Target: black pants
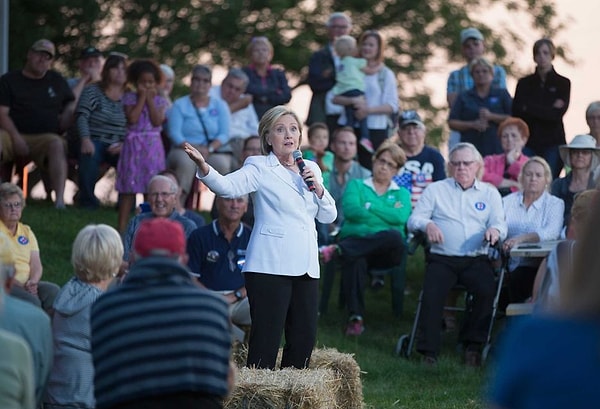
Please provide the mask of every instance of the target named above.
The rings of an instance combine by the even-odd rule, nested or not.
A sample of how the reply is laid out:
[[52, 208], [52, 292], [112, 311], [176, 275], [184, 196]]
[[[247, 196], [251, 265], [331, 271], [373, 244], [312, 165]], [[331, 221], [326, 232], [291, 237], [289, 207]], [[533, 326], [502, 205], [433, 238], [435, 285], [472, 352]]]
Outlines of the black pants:
[[526, 266], [521, 266], [510, 272], [510, 278], [508, 282], [510, 302], [513, 303], [521, 303], [528, 299], [532, 294], [533, 286], [538, 267]]
[[365, 310], [364, 293], [369, 268], [389, 268], [402, 264], [406, 247], [405, 240], [398, 230], [390, 229], [366, 236], [354, 236], [345, 238], [338, 243], [341, 250], [342, 268], [343, 277], [342, 282], [345, 301], [350, 315], [364, 315]]
[[495, 282], [493, 270], [487, 256], [467, 257], [453, 257], [434, 254], [429, 254], [423, 288], [423, 294], [419, 324], [420, 334], [417, 345], [417, 350], [422, 353], [429, 353], [438, 354], [441, 347], [441, 325], [443, 310], [447, 296], [451, 288], [457, 284], [463, 285], [474, 296], [471, 314], [467, 315], [461, 334], [461, 341], [467, 344], [472, 343], [480, 344], [485, 342], [492, 314], [495, 291]]
[[[388, 129], [370, 129], [369, 132], [371, 141], [375, 150], [389, 137]], [[362, 145], [358, 145], [358, 160], [360, 165], [370, 170], [372, 169], [372, 158], [373, 154], [369, 153]], [[358, 140], [360, 137], [360, 130], [355, 128], [355, 132]]]
[[252, 323], [249, 340], [247, 366], [252, 367], [274, 369], [282, 334], [285, 333], [285, 342], [282, 359], [281, 367], [307, 368], [316, 339], [318, 311], [318, 280], [305, 275], [297, 277], [247, 272], [245, 276], [246, 286], [249, 300]]

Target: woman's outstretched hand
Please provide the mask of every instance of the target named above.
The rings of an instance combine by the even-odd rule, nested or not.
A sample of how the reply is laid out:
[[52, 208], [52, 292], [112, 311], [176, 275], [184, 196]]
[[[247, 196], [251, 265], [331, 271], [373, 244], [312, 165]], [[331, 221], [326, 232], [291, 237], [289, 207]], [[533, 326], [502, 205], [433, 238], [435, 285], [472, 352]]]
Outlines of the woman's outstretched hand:
[[205, 175], [209, 173], [209, 168], [206, 162], [204, 157], [200, 151], [186, 141], [183, 145], [183, 149], [187, 154], [192, 161], [197, 165], [201, 173]]

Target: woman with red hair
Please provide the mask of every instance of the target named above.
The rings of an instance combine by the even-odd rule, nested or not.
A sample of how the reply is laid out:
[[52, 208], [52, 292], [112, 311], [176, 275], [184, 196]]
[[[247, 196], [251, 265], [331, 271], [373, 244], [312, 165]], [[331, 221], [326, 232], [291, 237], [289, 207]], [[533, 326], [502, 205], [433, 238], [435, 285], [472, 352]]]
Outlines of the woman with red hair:
[[484, 174], [482, 180], [492, 184], [497, 187], [502, 196], [519, 190], [518, 176], [523, 165], [529, 158], [522, 153], [523, 148], [527, 142], [529, 135], [529, 129], [526, 123], [522, 119], [514, 117], [509, 117], [500, 124], [498, 129], [498, 133], [504, 153], [500, 154], [489, 155], [484, 157]]

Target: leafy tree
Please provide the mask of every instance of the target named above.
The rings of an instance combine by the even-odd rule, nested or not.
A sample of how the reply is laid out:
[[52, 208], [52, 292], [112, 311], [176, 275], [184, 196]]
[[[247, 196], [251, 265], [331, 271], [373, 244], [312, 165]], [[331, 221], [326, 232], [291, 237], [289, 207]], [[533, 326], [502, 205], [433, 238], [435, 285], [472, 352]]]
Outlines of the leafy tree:
[[[527, 22], [541, 36], [554, 37], [562, 28], [552, 0], [348, 0], [344, 1], [330, 0], [165, 0], [158, 2], [142, 0], [100, 0], [82, 2], [78, 0], [12, 0], [11, 6], [10, 37], [10, 67], [16, 68], [22, 65], [25, 51], [37, 38], [47, 37], [59, 45], [59, 59], [67, 73], [74, 68], [79, 49], [92, 42], [105, 50], [124, 52], [131, 57], [151, 57], [174, 67], [179, 78], [187, 74], [194, 63], [203, 62], [228, 66], [246, 64], [245, 48], [253, 36], [267, 36], [275, 47], [274, 63], [284, 65], [293, 85], [301, 83], [310, 54], [325, 42], [324, 22], [332, 11], [346, 11], [354, 21], [353, 35], [359, 35], [363, 29], [377, 29], [387, 38], [386, 62], [397, 74], [403, 106], [419, 108], [430, 123], [430, 137], [438, 142], [441, 136], [446, 107], [434, 107], [430, 98], [431, 90], [420, 80], [436, 58], [454, 62], [461, 61], [459, 34], [464, 27], [476, 26], [484, 33], [488, 49], [510, 74], [513, 61], [522, 55], [524, 45], [517, 27], [486, 25], [479, 19], [482, 13], [494, 7], [503, 8]], [[564, 47], [559, 47], [559, 55], [566, 58]]]

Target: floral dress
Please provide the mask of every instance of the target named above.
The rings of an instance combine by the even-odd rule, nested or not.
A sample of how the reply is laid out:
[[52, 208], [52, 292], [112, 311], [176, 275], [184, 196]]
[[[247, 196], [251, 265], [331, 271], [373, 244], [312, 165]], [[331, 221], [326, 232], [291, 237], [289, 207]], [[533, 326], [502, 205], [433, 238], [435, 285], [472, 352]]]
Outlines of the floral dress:
[[[161, 126], [153, 126], [150, 120], [148, 107], [144, 106], [137, 123], [128, 125], [127, 134], [125, 138], [117, 167], [116, 190], [121, 193], [145, 193], [147, 185], [151, 178], [161, 171], [165, 169], [165, 153], [161, 138]], [[124, 106], [134, 106], [137, 102], [137, 93], [129, 92], [124, 95], [122, 100]], [[155, 106], [160, 110], [167, 106], [169, 102], [163, 97], [158, 95], [154, 97]]]

